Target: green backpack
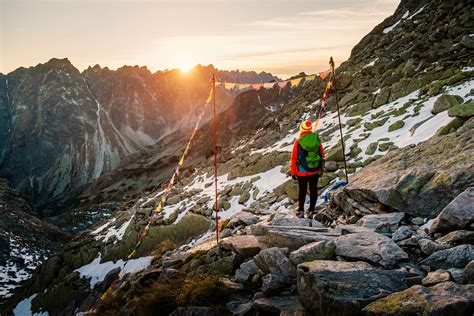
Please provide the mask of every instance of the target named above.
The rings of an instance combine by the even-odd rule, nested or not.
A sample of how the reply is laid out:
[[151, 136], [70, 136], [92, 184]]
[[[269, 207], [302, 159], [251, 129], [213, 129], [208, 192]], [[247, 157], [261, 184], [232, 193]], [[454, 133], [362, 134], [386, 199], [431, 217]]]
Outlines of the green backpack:
[[322, 158], [320, 148], [320, 144], [321, 142], [319, 136], [315, 133], [312, 133], [301, 136], [299, 140], [299, 145], [298, 164], [305, 170], [309, 172], [318, 171], [320, 162]]

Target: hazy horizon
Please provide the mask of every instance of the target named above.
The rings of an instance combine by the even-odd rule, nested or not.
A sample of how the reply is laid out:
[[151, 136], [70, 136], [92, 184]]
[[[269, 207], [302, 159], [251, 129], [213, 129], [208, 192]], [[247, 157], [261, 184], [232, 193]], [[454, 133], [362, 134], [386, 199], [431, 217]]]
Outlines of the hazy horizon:
[[196, 64], [206, 65], [213, 64], [217, 69], [266, 71], [283, 78], [302, 72], [312, 73], [325, 69], [330, 55], [334, 57], [337, 64], [349, 58], [351, 49], [361, 38], [392, 13], [398, 4], [399, 0], [379, 0], [373, 1], [337, 0], [330, 3], [311, 0], [284, 1], [280, 0], [269, 1], [193, 0], [152, 0], [148, 1], [134, 0], [111, 1], [71, 0], [33, 1], [29, 0], [1, 0], [0, 72], [8, 73], [20, 67], [28, 67], [47, 62], [52, 58], [67, 58], [81, 71], [96, 64], [113, 69], [128, 65], [146, 66], [151, 71], [179, 68], [184, 69]]

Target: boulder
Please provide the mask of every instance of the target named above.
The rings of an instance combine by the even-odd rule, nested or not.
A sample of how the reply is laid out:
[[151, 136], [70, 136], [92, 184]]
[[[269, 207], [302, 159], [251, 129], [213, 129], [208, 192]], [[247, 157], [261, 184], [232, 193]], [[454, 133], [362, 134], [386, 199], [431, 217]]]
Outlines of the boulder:
[[276, 295], [278, 296], [263, 297], [256, 299], [253, 303], [252, 309], [257, 311], [257, 315], [303, 315], [304, 311], [296, 296], [290, 295]]
[[267, 246], [272, 247], [288, 248], [292, 251], [297, 249], [306, 244], [317, 241], [326, 240], [334, 240], [335, 236], [327, 231], [328, 229], [310, 227], [292, 226], [281, 226], [257, 224], [250, 226], [252, 234], [258, 237], [259, 241]]
[[255, 263], [254, 260], [250, 260], [241, 264], [239, 269], [236, 270], [234, 278], [236, 282], [244, 283], [249, 281], [253, 275], [257, 274], [258, 272], [258, 267]]
[[413, 229], [407, 226], [401, 226], [393, 233], [392, 238], [393, 241], [398, 243], [398, 242], [406, 239], [412, 236], [415, 232]]
[[220, 245], [224, 248], [244, 257], [252, 257], [259, 253], [262, 248], [259, 242], [255, 236], [249, 235], [243, 235], [231, 237], [221, 240]]
[[260, 253], [253, 258], [256, 264], [263, 272], [267, 273], [272, 273], [279, 274], [283, 277], [287, 279], [296, 277], [296, 268], [290, 261], [287, 256], [289, 250], [284, 248], [282, 249], [277, 247], [273, 247], [260, 251]]
[[243, 300], [245, 301], [233, 301], [229, 302], [226, 304], [226, 308], [234, 315], [244, 315], [248, 313], [251, 310], [252, 306], [252, 301], [248, 300]]
[[240, 204], [244, 204], [248, 201], [250, 197], [250, 193], [246, 191], [242, 192], [239, 198], [238, 203]]
[[356, 224], [361, 227], [369, 228], [375, 231], [386, 231], [388, 228], [388, 231], [393, 232], [397, 229], [401, 221], [404, 217], [406, 213], [400, 212], [394, 212], [396, 213], [376, 214], [372, 214], [363, 216]]
[[328, 172], [333, 172], [337, 170], [338, 170], [337, 162], [333, 161], [326, 161], [325, 164], [325, 171]]
[[273, 273], [269, 273], [262, 277], [262, 288], [261, 286], [262, 291], [266, 294], [274, 294], [280, 292], [285, 286], [286, 285], [285, 278], [283, 277], [279, 274]]
[[463, 229], [470, 226], [474, 221], [474, 187], [470, 187], [460, 194], [446, 206], [436, 218], [431, 226], [430, 231], [431, 234], [439, 232], [442, 233], [447, 233], [454, 230]]
[[440, 283], [444, 282], [451, 281], [451, 276], [449, 272], [445, 270], [440, 269], [432, 272], [429, 272], [427, 276], [422, 280], [422, 285], [425, 286], [431, 286]]
[[336, 255], [353, 260], [361, 260], [365, 261], [388, 268], [395, 267], [399, 261], [408, 259], [408, 255], [394, 242], [389, 238], [383, 235], [373, 232], [364, 232], [362, 233], [355, 233], [341, 236], [336, 238], [335, 242], [336, 246]]
[[466, 284], [474, 284], [474, 261], [470, 261], [466, 266], [464, 269], [463, 276], [463, 282]]
[[311, 227], [315, 228], [326, 229], [324, 225], [319, 222], [315, 220], [304, 218], [299, 218], [294, 216], [288, 215], [284, 215], [277, 213], [274, 217], [270, 222], [269, 224], [272, 225], [276, 226], [299, 227]]
[[399, 120], [391, 124], [388, 128], [388, 132], [391, 132], [402, 128], [405, 124], [406, 123], [402, 120]]
[[432, 239], [424, 238], [420, 238], [418, 241], [418, 245], [419, 245], [421, 250], [424, 254], [428, 256], [437, 251], [449, 248], [451, 247], [447, 244], [441, 244], [431, 240]]
[[454, 106], [448, 110], [448, 115], [452, 117], [458, 117], [466, 119], [471, 117], [474, 116], [474, 101], [470, 101], [463, 104], [459, 104]]
[[435, 269], [464, 268], [470, 261], [474, 260], [474, 245], [461, 245], [452, 248], [438, 251], [434, 253], [427, 258], [421, 261], [419, 265], [425, 265]]
[[292, 252], [290, 254], [289, 258], [292, 263], [296, 266], [301, 263], [306, 262], [317, 260], [324, 260], [329, 259], [333, 256], [335, 249], [335, 245], [332, 240], [324, 241], [319, 241], [307, 244]]
[[435, 102], [432, 110], [432, 114], [437, 114], [447, 110], [453, 107], [454, 106], [459, 104], [463, 102], [463, 100], [461, 97], [453, 95], [441, 95]]
[[235, 228], [239, 226], [246, 226], [258, 223], [259, 217], [251, 213], [242, 211], [234, 215], [227, 225], [226, 227], [229, 228]]
[[455, 246], [461, 244], [474, 244], [474, 231], [461, 230], [457, 230], [449, 233], [446, 235], [442, 237], [437, 239], [436, 242], [441, 243], [450, 244], [448, 245]]
[[371, 303], [363, 309], [363, 314], [368, 316], [377, 315], [425, 315], [429, 316], [440, 315], [471, 315], [474, 308], [474, 285], [461, 285], [451, 282], [445, 282], [429, 287], [425, 287], [420, 285], [416, 285], [399, 293], [395, 293]]
[[474, 182], [474, 173], [467, 170], [474, 170], [474, 149], [466, 144], [474, 143], [474, 119], [470, 119], [455, 132], [441, 136], [435, 136], [415, 146], [408, 146], [391, 151], [384, 156], [371, 163], [351, 176], [350, 184], [335, 191], [331, 198], [331, 203], [347, 213], [354, 201], [359, 203], [370, 202], [415, 216], [426, 218], [434, 218], [440, 213], [442, 209]]
[[359, 315], [362, 308], [369, 303], [386, 295], [406, 289], [406, 284], [401, 280], [403, 274], [396, 271], [386, 271], [375, 267], [365, 262], [344, 262], [319, 260], [298, 265], [297, 278], [298, 295], [301, 303], [307, 312], [313, 315]]

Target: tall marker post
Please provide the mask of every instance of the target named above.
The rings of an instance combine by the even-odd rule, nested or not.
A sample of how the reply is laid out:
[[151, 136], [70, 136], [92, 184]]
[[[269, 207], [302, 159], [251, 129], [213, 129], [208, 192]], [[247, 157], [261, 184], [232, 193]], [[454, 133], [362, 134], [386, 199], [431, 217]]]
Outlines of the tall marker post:
[[216, 105], [216, 82], [215, 75], [213, 72], [211, 80], [213, 93], [213, 112], [214, 134], [214, 174], [215, 196], [215, 200], [216, 222], [216, 241], [218, 245], [219, 239], [219, 219], [218, 196], [218, 181], [217, 174], [218, 170], [217, 163], [217, 121], [216, 114], [217, 116]]

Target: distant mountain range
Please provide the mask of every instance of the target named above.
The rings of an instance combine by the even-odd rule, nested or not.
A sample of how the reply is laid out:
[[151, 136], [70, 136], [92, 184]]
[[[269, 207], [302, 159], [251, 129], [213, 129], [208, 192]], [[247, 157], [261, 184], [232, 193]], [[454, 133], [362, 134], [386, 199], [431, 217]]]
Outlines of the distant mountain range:
[[[142, 147], [154, 144], [164, 136], [178, 129], [189, 129], [210, 93], [209, 77], [214, 72], [219, 80], [244, 83], [273, 81], [278, 78], [264, 72], [258, 73], [250, 71], [220, 71], [211, 66], [196, 66], [190, 74], [183, 74], [178, 70], [152, 73], [145, 67], [123, 67], [114, 71], [98, 66], [90, 67], [81, 73], [66, 59], [52, 59], [46, 63], [28, 68], [20, 68], [6, 75], [0, 74], [0, 176], [9, 180], [13, 187], [25, 194], [34, 206], [41, 206], [64, 198], [74, 189], [117, 167], [122, 160]], [[232, 101], [235, 95], [223, 89], [218, 89], [219, 109], [225, 109]]]

